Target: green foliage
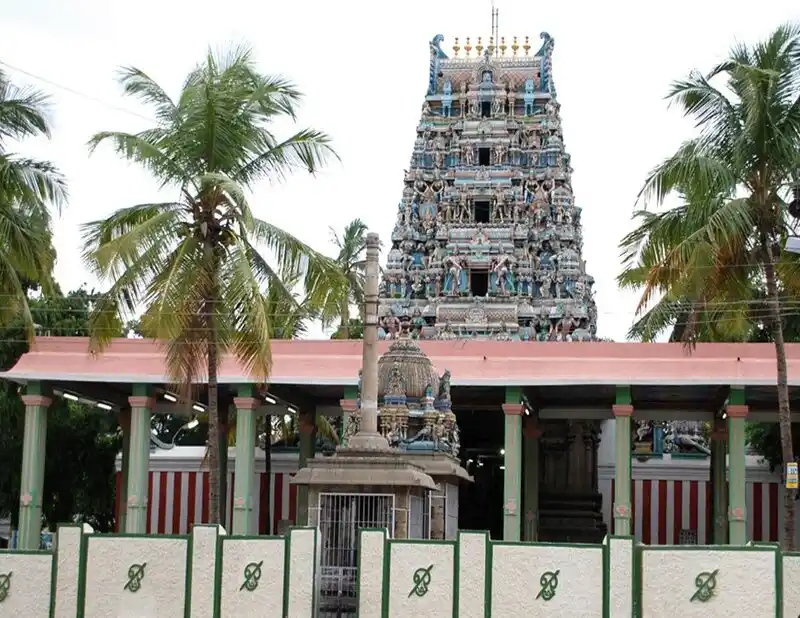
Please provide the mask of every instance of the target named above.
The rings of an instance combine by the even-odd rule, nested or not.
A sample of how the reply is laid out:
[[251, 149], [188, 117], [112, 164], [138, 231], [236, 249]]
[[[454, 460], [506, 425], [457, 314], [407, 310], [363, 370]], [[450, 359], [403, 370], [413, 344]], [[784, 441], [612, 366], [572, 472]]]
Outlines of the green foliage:
[[35, 90], [16, 87], [4, 73], [0, 70], [0, 327], [9, 325], [17, 318], [22, 318], [24, 336], [30, 341], [34, 335], [34, 323], [28, 305], [26, 292], [31, 282], [35, 282], [47, 294], [53, 293], [55, 286], [51, 275], [56, 253], [52, 246], [50, 206], [61, 207], [66, 197], [66, 184], [62, 176], [50, 163], [19, 156], [10, 151], [14, 142], [43, 135], [49, 137], [50, 129], [47, 117], [47, 97]]
[[[735, 44], [727, 59], [705, 74], [695, 71], [672, 85], [668, 98], [696, 123], [698, 133], [652, 171], [639, 195], [641, 200], [662, 206], [667, 195], [676, 195], [682, 203], [662, 212], [638, 211], [639, 226], [621, 241], [623, 271], [618, 278], [619, 286], [642, 292], [636, 312], [640, 316], [629, 335], [648, 341], [673, 326], [672, 338], [691, 346], [700, 341], [747, 341], [760, 332], [775, 344], [780, 452], [780, 460], [774, 454], [775, 428], [762, 426], [750, 427], [750, 438], [771, 462], [794, 459], [784, 331], [785, 304], [800, 292], [800, 257], [783, 250], [785, 238], [791, 233], [787, 201], [800, 164], [800, 25], [787, 25], [777, 28], [766, 40], [753, 45]], [[784, 501], [785, 549], [794, 548], [794, 500]]]
[[[104, 220], [90, 222], [83, 227], [85, 261], [99, 278], [110, 283], [110, 289], [94, 308], [90, 322], [93, 347], [102, 348], [116, 330], [142, 306], [141, 333], [163, 342], [168, 372], [181, 396], [191, 396], [191, 386], [207, 377], [209, 410], [210, 522], [220, 522], [222, 465], [219, 435], [227, 410], [219, 407], [216, 374], [221, 355], [228, 353], [236, 357], [257, 381], [266, 382], [271, 369], [270, 338], [302, 327], [303, 319], [329, 305], [331, 298], [340, 298], [346, 284], [334, 262], [254, 213], [246, 194], [261, 180], [281, 180], [287, 173], [299, 169], [314, 174], [333, 153], [326, 134], [305, 128], [282, 140], [272, 132], [276, 123], [294, 119], [301, 95], [289, 81], [259, 73], [248, 49], [236, 48], [220, 56], [210, 53], [188, 76], [175, 100], [143, 71], [129, 67], [121, 70], [120, 79], [125, 94], [143, 101], [154, 113], [154, 127], [136, 134], [113, 131], [100, 132], [90, 140], [90, 149], [109, 143], [121, 157], [145, 168], [165, 187], [175, 191], [176, 201], [142, 204], [119, 209]], [[298, 303], [290, 282], [300, 282], [306, 295], [302, 305]], [[274, 259], [274, 267], [258, 250], [264, 247]], [[285, 322], [289, 315], [300, 316], [292, 325]]]
[[332, 239], [338, 250], [335, 263], [339, 272], [347, 284], [338, 289], [338, 294], [329, 296], [328, 301], [319, 312], [324, 328], [338, 321], [339, 325], [335, 338], [347, 339], [352, 338], [359, 338], [349, 331], [352, 321], [350, 314], [350, 307], [355, 304], [363, 314], [366, 270], [365, 252], [366, 248], [367, 225], [361, 219], [354, 219], [345, 228], [341, 237], [334, 229], [330, 228]]
[[748, 340], [754, 324], [765, 323], [774, 328], [775, 304], [798, 292], [800, 285], [800, 261], [796, 255], [782, 251], [783, 240], [789, 232], [786, 200], [790, 184], [800, 163], [800, 26], [781, 26], [766, 41], [753, 46], [735, 45], [728, 59], [705, 75], [695, 72], [673, 84], [668, 98], [698, 125], [698, 134], [653, 170], [639, 195], [646, 209], [651, 203], [661, 206], [668, 195], [675, 195], [683, 202], [677, 207], [656, 212], [645, 209], [635, 213], [640, 226], [622, 240], [623, 273], [617, 278], [622, 287], [642, 292], [637, 312], [642, 316], [629, 332], [632, 337], [651, 341], [665, 330], [677, 325], [673, 335], [688, 344], [697, 341]]
[[[48, 412], [43, 513], [46, 523], [51, 526], [67, 521], [86, 521], [100, 531], [111, 531], [114, 520], [114, 462], [121, 445], [121, 438], [117, 430], [117, 419], [112, 413], [55, 398]], [[24, 428], [24, 411], [17, 384], [0, 380], [0, 516], [10, 516], [14, 525], [18, 514]], [[81, 288], [65, 296], [31, 299], [29, 304], [33, 320], [44, 333], [56, 336], [87, 336], [92, 294]], [[28, 347], [24, 321], [20, 316], [14, 323], [0, 332], [0, 371], [12, 367]]]
[[363, 339], [364, 329], [363, 321], [359, 318], [350, 318], [349, 322], [349, 326], [346, 332], [342, 329], [341, 325], [331, 336], [330, 339]]

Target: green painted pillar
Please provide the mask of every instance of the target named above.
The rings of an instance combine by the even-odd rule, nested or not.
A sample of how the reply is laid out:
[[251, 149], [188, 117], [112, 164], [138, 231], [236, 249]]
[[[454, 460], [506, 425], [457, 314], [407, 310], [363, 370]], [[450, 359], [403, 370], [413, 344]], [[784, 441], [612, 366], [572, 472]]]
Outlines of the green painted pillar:
[[234, 404], [236, 411], [236, 451], [234, 475], [234, 501], [232, 519], [232, 535], [248, 536], [256, 533], [253, 511], [254, 510], [253, 487], [255, 476], [256, 417], [258, 413], [258, 409], [262, 404], [261, 400], [251, 396], [253, 390], [249, 387], [239, 388], [239, 397], [234, 398]]
[[129, 407], [125, 407], [120, 410], [118, 414], [118, 421], [122, 434], [122, 442], [120, 474], [120, 494], [117, 498], [118, 512], [117, 531], [124, 532], [126, 528], [127, 504], [127, 493], [130, 462], [130, 443], [131, 411]]
[[506, 402], [502, 405], [505, 419], [504, 494], [504, 516], [503, 541], [519, 541], [521, 532], [520, 511], [521, 507], [522, 435], [522, 420], [523, 406], [521, 402], [521, 391], [519, 387], [506, 387]]
[[726, 469], [727, 433], [725, 427], [725, 422], [717, 417], [714, 422], [714, 426], [711, 436], [711, 475], [713, 522], [712, 534], [713, 543], [719, 545], [728, 544], [728, 491]]
[[745, 422], [749, 410], [745, 402], [744, 390], [740, 388], [732, 388], [726, 410], [728, 422], [729, 468], [728, 490], [729, 494], [728, 500], [729, 506], [728, 516], [729, 524], [729, 544], [734, 545], [744, 545], [747, 541], [746, 524], [747, 518], [745, 485], [746, 479]]
[[17, 550], [39, 550], [41, 543], [42, 498], [44, 483], [44, 468], [46, 449], [47, 414], [51, 399], [44, 394], [41, 383], [30, 383], [27, 388], [27, 393], [21, 396], [25, 407], [25, 413], [19, 518], [18, 541]]
[[612, 408], [615, 422], [616, 459], [615, 464], [615, 486], [613, 511], [614, 521], [614, 534], [623, 536], [632, 535], [631, 508], [631, 416], [634, 414], [629, 386], [617, 386], [616, 393], [616, 401]]
[[340, 438], [342, 446], [346, 446], [346, 439], [348, 423], [349, 423], [351, 415], [356, 413], [358, 409], [358, 386], [345, 386], [344, 391], [344, 397], [340, 402], [343, 414], [341, 426], [341, 433]]
[[523, 540], [531, 542], [538, 542], [539, 502], [539, 478], [540, 474], [539, 463], [539, 449], [541, 433], [537, 418], [533, 416], [524, 416], [523, 431], [524, 440], [523, 461], [524, 465], [523, 482], [524, 531]]
[[[314, 458], [315, 444], [315, 438], [316, 410], [312, 411], [304, 411], [299, 413], [298, 423], [299, 427], [299, 469], [307, 467], [309, 459]], [[297, 499], [296, 520], [295, 525], [300, 526], [304, 526], [308, 525], [308, 517], [309, 503], [308, 486], [302, 485], [297, 488]]]
[[131, 412], [130, 435], [130, 452], [127, 491], [127, 512], [125, 520], [125, 532], [131, 534], [145, 534], [147, 530], [147, 517], [149, 477], [149, 467], [151, 424], [150, 420], [155, 401], [150, 395], [149, 385], [135, 384], [133, 388], [133, 395], [129, 397]]

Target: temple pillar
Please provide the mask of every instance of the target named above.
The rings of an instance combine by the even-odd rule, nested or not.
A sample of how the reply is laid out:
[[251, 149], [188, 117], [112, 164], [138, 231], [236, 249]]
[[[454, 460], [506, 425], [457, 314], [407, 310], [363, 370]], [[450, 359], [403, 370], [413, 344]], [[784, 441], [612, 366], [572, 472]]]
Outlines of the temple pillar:
[[362, 361], [362, 380], [359, 425], [359, 431], [348, 440], [348, 448], [355, 450], [384, 452], [389, 450], [388, 440], [378, 432], [378, 350], [377, 346], [378, 314], [378, 292], [380, 271], [379, 264], [380, 239], [376, 233], [368, 233], [366, 241], [366, 261], [364, 294], [365, 304]]
[[746, 523], [747, 519], [745, 486], [746, 479], [745, 422], [749, 409], [745, 402], [744, 389], [731, 389], [729, 400], [726, 410], [728, 426], [728, 444], [729, 448], [728, 475], [729, 508], [728, 512], [729, 528], [729, 544], [734, 545], [744, 545], [747, 541]]
[[632, 535], [631, 512], [631, 418], [634, 408], [631, 404], [630, 388], [626, 386], [617, 386], [616, 401], [612, 409], [615, 420], [616, 456], [615, 467], [615, 484], [613, 512], [614, 522], [614, 534], [621, 536]]
[[521, 402], [521, 392], [519, 387], [506, 387], [506, 401], [503, 405], [503, 411], [505, 416], [504, 497], [504, 516], [503, 541], [519, 541], [521, 529], [520, 514], [521, 490], [522, 446], [522, 420], [523, 406]]
[[234, 501], [232, 519], [232, 535], [248, 536], [255, 534], [253, 512], [253, 488], [255, 472], [255, 441], [257, 409], [261, 406], [261, 401], [257, 398], [250, 396], [252, 392], [248, 386], [239, 390], [241, 396], [234, 398], [234, 404], [236, 411], [236, 452], [234, 482]]
[[727, 432], [725, 428], [725, 422], [717, 417], [714, 422], [713, 430], [711, 434], [711, 464], [710, 479], [712, 490], [712, 510], [713, 515], [712, 542], [718, 545], [728, 544], [728, 491], [726, 469], [727, 443]]
[[523, 541], [534, 542], [538, 540], [539, 512], [540, 443], [540, 439], [542, 432], [536, 418], [529, 416], [524, 418], [523, 427], [524, 444], [523, 451], [523, 506], [525, 517], [523, 524]]
[[22, 467], [17, 550], [39, 550], [41, 543], [42, 496], [44, 485], [44, 469], [46, 450], [47, 413], [52, 400], [43, 394], [41, 383], [30, 383], [27, 388], [28, 392], [21, 397], [25, 407]]
[[119, 493], [117, 497], [117, 520], [115, 530], [122, 533], [126, 528], [127, 506], [127, 490], [130, 462], [130, 442], [131, 420], [131, 411], [129, 407], [122, 407], [118, 414], [118, 423], [120, 427], [122, 435]]
[[[314, 457], [315, 443], [315, 435], [316, 415], [316, 411], [301, 411], [298, 415], [299, 441], [299, 470], [308, 466], [308, 461]], [[304, 526], [308, 525], [308, 519], [309, 499], [307, 486], [298, 486], [297, 497], [297, 504], [295, 525], [300, 526]]]
[[131, 411], [130, 436], [130, 466], [128, 472], [127, 495], [127, 513], [125, 523], [125, 532], [131, 534], [145, 534], [147, 529], [147, 518], [149, 475], [150, 440], [151, 432], [151, 411], [155, 403], [154, 399], [149, 396], [149, 389], [147, 385], [135, 384], [133, 394], [129, 399]]

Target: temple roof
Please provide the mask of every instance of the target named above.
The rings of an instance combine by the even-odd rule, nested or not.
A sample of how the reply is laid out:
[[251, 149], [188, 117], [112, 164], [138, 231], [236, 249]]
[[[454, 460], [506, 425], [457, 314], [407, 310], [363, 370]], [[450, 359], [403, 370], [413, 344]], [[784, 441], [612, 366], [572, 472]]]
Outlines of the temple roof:
[[[773, 344], [747, 344], [701, 343], [690, 353], [680, 344], [663, 343], [535, 342], [476, 340], [436, 340], [417, 342], [420, 348], [440, 371], [450, 369], [454, 386], [687, 385], [728, 385], [773, 386], [776, 381], [775, 353]], [[139, 339], [116, 339], [100, 354], [90, 354], [88, 339], [77, 337], [39, 337], [30, 352], [26, 353], [10, 371], [0, 373], [0, 378], [23, 382], [35, 380], [73, 382], [138, 383], [168, 383], [163, 353], [157, 341]], [[274, 384], [303, 385], [357, 385], [362, 356], [362, 342], [333, 340], [281, 340], [272, 342], [273, 369], [268, 382]], [[219, 382], [231, 384], [259, 381], [231, 357], [220, 363]], [[800, 386], [800, 344], [787, 344], [789, 384]], [[390, 342], [378, 342], [379, 353], [387, 352]]]
[[[380, 358], [378, 362], [378, 389], [379, 401], [394, 388], [400, 387], [404, 395], [411, 398], [422, 398], [425, 394], [426, 389], [430, 386], [436, 395], [439, 383], [439, 377], [431, 361], [420, 348], [414, 340], [404, 337], [393, 341], [389, 348]], [[395, 370], [398, 374], [399, 384], [393, 385]]]

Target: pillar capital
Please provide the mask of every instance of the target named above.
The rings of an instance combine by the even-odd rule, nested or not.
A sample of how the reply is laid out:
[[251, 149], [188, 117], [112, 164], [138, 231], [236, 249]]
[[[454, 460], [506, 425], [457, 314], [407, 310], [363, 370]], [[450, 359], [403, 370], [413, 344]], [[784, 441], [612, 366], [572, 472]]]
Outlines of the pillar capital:
[[24, 394], [20, 396], [25, 406], [31, 406], [48, 407], [52, 404], [52, 399], [46, 396], [38, 394]]
[[749, 410], [749, 406], [745, 405], [737, 404], [729, 404], [726, 408], [726, 412], [729, 418], [746, 418], [748, 414]]
[[612, 410], [614, 417], [630, 417], [633, 415], [634, 409], [632, 405], [628, 404], [615, 404], [612, 406]]
[[235, 397], [233, 401], [235, 406], [237, 410], [254, 410], [261, 406], [262, 404], [261, 400], [257, 398], [253, 397]]
[[357, 412], [358, 408], [358, 399], [340, 399], [340, 405], [344, 413], [351, 414]]
[[522, 403], [503, 403], [502, 407], [504, 414], [508, 416], [520, 416], [523, 414], [524, 406]]
[[137, 408], [152, 409], [155, 405], [155, 399], [151, 397], [147, 396], [137, 395], [133, 395], [128, 398], [129, 405], [132, 409]]

